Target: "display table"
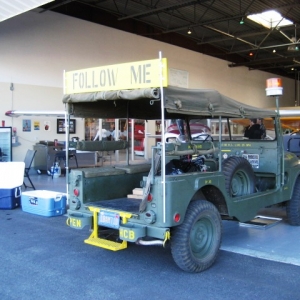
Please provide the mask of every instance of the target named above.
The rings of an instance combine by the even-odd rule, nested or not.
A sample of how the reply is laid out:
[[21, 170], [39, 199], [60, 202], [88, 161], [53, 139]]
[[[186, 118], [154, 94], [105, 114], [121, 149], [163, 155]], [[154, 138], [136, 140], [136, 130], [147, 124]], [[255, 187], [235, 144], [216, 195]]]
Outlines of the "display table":
[[[53, 142], [43, 143], [37, 143], [33, 148], [37, 151], [34, 160], [34, 168], [39, 171], [44, 172], [50, 171], [51, 167], [53, 164], [57, 151], [64, 151], [64, 144], [59, 144], [55, 147]], [[96, 155], [94, 151], [84, 151], [77, 150], [76, 155], [79, 168], [80, 167], [89, 167], [87, 166], [93, 167], [97, 163], [97, 159], [95, 159]], [[76, 163], [74, 159], [69, 159], [69, 168], [76, 168]], [[61, 165], [62, 170], [66, 166]]]

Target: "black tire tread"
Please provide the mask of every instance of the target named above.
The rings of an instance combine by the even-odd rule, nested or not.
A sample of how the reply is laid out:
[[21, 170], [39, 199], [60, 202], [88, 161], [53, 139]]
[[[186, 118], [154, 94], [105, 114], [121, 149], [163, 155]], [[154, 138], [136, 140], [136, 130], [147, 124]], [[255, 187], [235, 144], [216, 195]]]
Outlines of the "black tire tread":
[[290, 225], [296, 226], [300, 226], [300, 178], [299, 176], [296, 180], [292, 196], [290, 200], [287, 203], [286, 209], [288, 221]]
[[[222, 224], [221, 218], [219, 213], [215, 206], [211, 203], [205, 200], [197, 200], [191, 202], [186, 212], [185, 218], [183, 223], [174, 229], [171, 239], [171, 250], [173, 258], [178, 267], [185, 271], [190, 272], [201, 272], [209, 268], [215, 261], [217, 257], [219, 250], [221, 242]], [[214, 230], [216, 234], [211, 249], [210, 253], [200, 260], [194, 257], [190, 248], [190, 233], [193, 227], [193, 225], [199, 218], [199, 217], [203, 212], [207, 218], [207, 214], [211, 214], [211, 219], [214, 219]]]
[[232, 156], [223, 161], [222, 169], [225, 177], [225, 187], [227, 192], [231, 197], [231, 184], [234, 174], [239, 170], [243, 170], [244, 173], [246, 173], [249, 179], [249, 190], [247, 194], [251, 194], [255, 192], [255, 175], [251, 165], [246, 159], [242, 157]]

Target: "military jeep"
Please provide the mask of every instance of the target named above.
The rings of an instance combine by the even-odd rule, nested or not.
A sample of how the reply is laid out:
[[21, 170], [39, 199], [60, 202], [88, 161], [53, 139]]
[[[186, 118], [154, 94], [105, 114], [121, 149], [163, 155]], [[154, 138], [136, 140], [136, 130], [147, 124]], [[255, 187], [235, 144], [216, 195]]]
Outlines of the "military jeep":
[[[293, 153], [284, 150], [279, 116], [276, 111], [253, 107], [233, 100], [213, 90], [196, 90], [167, 87], [166, 88], [116, 92], [112, 91], [104, 97], [99, 94], [91, 96], [65, 95], [63, 101], [68, 104], [68, 113], [76, 117], [118, 118], [153, 120], [160, 120], [162, 124], [176, 124], [178, 128], [178, 135], [169, 136], [162, 132], [161, 141], [152, 147], [151, 164], [132, 164], [108, 166], [97, 168], [86, 168], [72, 169], [69, 175], [68, 184], [69, 196], [68, 225], [78, 230], [88, 225], [92, 232], [85, 242], [92, 245], [115, 251], [126, 248], [128, 244], [170, 246], [175, 263], [183, 270], [189, 272], [200, 272], [210, 267], [216, 260], [221, 243], [222, 233], [222, 219], [245, 222], [253, 219], [261, 208], [280, 204], [286, 206], [288, 222], [292, 225], [300, 226], [300, 167], [298, 157]], [[77, 148], [81, 150], [100, 151], [128, 149], [127, 141], [101, 142], [77, 142]], [[265, 139], [244, 139], [244, 127], [248, 125], [250, 118], [262, 118], [267, 131]], [[190, 130], [195, 124], [199, 125], [199, 132], [192, 135]], [[140, 192], [139, 196], [128, 197], [135, 188]]]

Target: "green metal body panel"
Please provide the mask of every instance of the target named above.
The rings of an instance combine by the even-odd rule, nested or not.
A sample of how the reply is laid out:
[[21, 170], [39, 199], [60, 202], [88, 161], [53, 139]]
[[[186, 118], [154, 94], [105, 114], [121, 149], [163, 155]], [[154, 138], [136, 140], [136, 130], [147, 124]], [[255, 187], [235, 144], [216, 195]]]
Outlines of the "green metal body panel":
[[[69, 177], [70, 205], [70, 210], [79, 211], [85, 211], [87, 203], [95, 202], [101, 200], [110, 200], [110, 199], [127, 197], [128, 194], [131, 194], [133, 189], [139, 187], [143, 177], [149, 173], [145, 171], [132, 173], [127, 173], [126, 170], [112, 167], [106, 167], [104, 168], [92, 168], [72, 169]], [[76, 189], [79, 191], [79, 195], [76, 196], [73, 191]]]
[[[124, 226], [126, 234], [125, 240], [132, 241], [144, 236], [162, 238], [169, 229], [182, 223], [190, 201], [204, 196], [201, 191], [206, 189], [218, 191], [222, 199], [210, 199], [218, 207], [220, 201], [227, 207], [227, 216], [243, 222], [253, 219], [259, 209], [289, 200], [293, 191], [294, 183], [300, 172], [300, 167], [298, 159], [294, 154], [286, 152], [283, 167], [282, 162], [277, 156], [281, 153], [278, 149], [278, 141], [270, 141], [263, 144], [259, 141], [231, 142], [222, 142], [221, 148], [223, 157], [232, 156], [243, 156], [250, 157], [254, 156], [258, 161], [251, 162], [257, 178], [268, 178], [273, 184], [271, 189], [235, 198], [231, 198], [227, 193], [225, 187], [224, 174], [218, 170], [219, 164], [213, 163], [210, 172], [195, 172], [179, 175], [166, 175], [166, 189], [165, 203], [163, 203], [163, 189], [161, 176], [155, 176], [151, 188], [152, 201], [148, 203], [146, 211], [134, 215]], [[87, 225], [91, 225], [91, 215], [87, 209], [88, 205], [96, 204], [101, 200], [109, 200], [117, 198], [123, 198], [139, 185], [142, 179], [146, 180], [147, 172], [137, 172], [130, 174], [123, 169], [118, 169], [112, 168], [90, 169], [75, 169], [71, 171], [69, 182], [70, 198], [70, 208], [68, 212], [70, 219], [70, 226], [74, 228], [82, 228]], [[155, 215], [155, 222], [149, 222], [146, 215], [149, 211]], [[129, 239], [127, 231], [134, 232], [134, 240]], [[182, 217], [178, 222], [173, 221], [176, 213]], [[80, 190], [79, 196], [75, 196], [72, 192], [76, 188]], [[178, 156], [167, 156], [167, 161], [178, 158]], [[189, 149], [189, 145], [184, 145], [181, 150]], [[283, 175], [285, 179], [283, 185], [281, 181]], [[172, 150], [173, 146], [169, 146], [168, 151]], [[214, 146], [219, 147], [216, 141]], [[202, 149], [208, 147], [202, 145]], [[77, 207], [79, 201], [81, 207]], [[284, 172], [281, 171], [284, 166]]]
[[83, 229], [85, 226], [89, 226], [89, 228], [92, 224], [92, 214], [89, 212], [79, 212], [72, 210], [68, 210], [67, 212], [68, 216], [67, 223], [71, 228], [79, 229]]

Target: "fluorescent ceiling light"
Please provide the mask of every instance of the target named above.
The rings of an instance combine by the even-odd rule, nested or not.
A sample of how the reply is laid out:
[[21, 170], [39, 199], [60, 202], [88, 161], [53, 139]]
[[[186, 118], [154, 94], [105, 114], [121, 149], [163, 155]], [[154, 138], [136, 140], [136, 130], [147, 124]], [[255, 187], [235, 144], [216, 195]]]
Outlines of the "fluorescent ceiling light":
[[267, 28], [273, 28], [279, 26], [281, 27], [294, 24], [293, 23], [293, 22], [283, 17], [282, 16], [282, 15], [274, 10], [270, 10], [259, 14], [248, 15], [247, 18]]
[[50, 2], [55, 1], [53, 0], [0, 0], [0, 22], [13, 17], [15, 16], [23, 13]]

